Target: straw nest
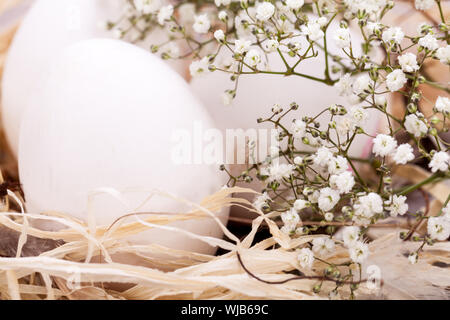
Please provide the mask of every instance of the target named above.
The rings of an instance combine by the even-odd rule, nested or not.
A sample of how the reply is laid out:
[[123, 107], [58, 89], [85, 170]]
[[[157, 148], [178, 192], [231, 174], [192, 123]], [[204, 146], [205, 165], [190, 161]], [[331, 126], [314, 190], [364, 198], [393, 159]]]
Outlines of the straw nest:
[[[264, 214], [255, 210], [257, 217], [252, 221], [250, 231], [244, 238], [238, 238], [212, 214], [223, 208], [235, 206], [250, 208], [251, 204], [247, 200], [231, 197], [233, 193], [255, 193], [250, 189], [236, 188], [224, 189], [197, 204], [157, 190], [149, 191], [149, 198], [155, 194], [191, 204], [192, 211], [182, 214], [131, 214], [106, 227], [86, 224], [62, 213], [50, 212], [40, 215], [25, 212], [20, 192], [14, 192], [12, 185], [3, 183], [0, 192], [3, 207], [0, 214], [0, 294], [2, 299], [325, 299], [336, 284], [323, 276], [326, 265], [318, 260], [314, 264], [312, 270], [303, 269], [298, 263], [296, 250], [314, 239], [315, 235], [303, 236], [293, 239], [282, 233], [275, 220], [277, 213]], [[426, 248], [415, 266], [408, 265], [407, 253], [415, 249], [418, 244], [399, 240], [398, 232], [409, 226], [395, 221], [377, 226], [370, 244], [371, 257], [363, 267], [362, 279], [356, 297], [364, 299], [385, 298], [450, 298], [450, 242], [443, 242]], [[222, 254], [213, 256], [171, 249], [157, 245], [132, 245], [127, 241], [128, 237], [153, 228], [159, 228], [193, 237], [221, 249]], [[187, 219], [214, 219], [221, 227], [224, 233], [224, 240], [196, 235], [171, 226], [171, 222]], [[428, 187], [425, 191], [433, 196], [433, 200], [425, 205], [430, 215], [437, 214], [450, 191], [445, 184], [435, 184]], [[0, 138], [1, 167], [10, 180], [16, 177], [16, 163], [9, 154], [4, 138]], [[404, 166], [397, 169], [396, 179], [406, 179], [413, 183], [429, 175], [426, 171], [414, 166]], [[58, 222], [67, 227], [57, 232], [43, 231], [32, 227], [31, 221], [37, 217]], [[0, 36], [0, 71], [8, 47], [14, 33], [13, 29]], [[348, 250], [338, 244], [336, 251], [325, 259], [337, 264], [349, 260]], [[132, 255], [145, 262], [145, 266], [130, 265], [116, 262], [116, 256]], [[381, 274], [381, 287], [369, 285], [371, 265], [378, 267]], [[255, 237], [262, 227], [268, 228], [270, 235], [262, 241], [256, 241]], [[348, 298], [350, 291], [346, 285], [340, 292], [342, 298]], [[323, 282], [321, 293], [314, 293], [313, 288], [319, 282]], [[112, 194], [120, 201], [120, 195], [113, 190], [106, 189], [100, 191]], [[419, 225], [416, 232], [422, 232]]]

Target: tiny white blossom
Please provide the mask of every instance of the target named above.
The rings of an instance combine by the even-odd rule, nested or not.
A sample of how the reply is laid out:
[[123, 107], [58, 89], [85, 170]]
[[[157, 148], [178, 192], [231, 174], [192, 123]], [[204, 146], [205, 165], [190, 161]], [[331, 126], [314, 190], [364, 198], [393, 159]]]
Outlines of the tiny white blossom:
[[223, 31], [224, 30], [219, 29], [215, 31], [214, 34], [215, 39], [219, 42], [223, 42], [225, 39], [225, 35]]
[[235, 45], [234, 52], [238, 54], [242, 54], [246, 52], [250, 49], [251, 43], [251, 41], [250, 40], [242, 39], [236, 39], [234, 45]]
[[356, 226], [347, 226], [349, 227], [344, 227], [343, 232], [343, 238], [344, 244], [348, 247], [350, 247], [354, 245], [359, 239], [360, 228]]
[[311, 250], [320, 256], [323, 256], [333, 252], [335, 248], [335, 244], [333, 240], [329, 238], [323, 237], [318, 237], [320, 238], [315, 238], [312, 242], [313, 246]]
[[270, 201], [271, 200], [267, 193], [265, 191], [263, 194], [257, 197], [253, 203], [253, 206], [257, 209], [261, 211], [263, 207], [267, 205], [268, 201]]
[[335, 32], [333, 39], [337, 47], [342, 49], [345, 48], [350, 47], [351, 43], [350, 33], [348, 28], [338, 28]]
[[169, 20], [173, 14], [174, 10], [173, 6], [172, 5], [169, 5], [162, 7], [158, 13], [157, 17], [159, 25], [164, 25], [165, 21]]
[[297, 165], [301, 165], [303, 162], [303, 158], [300, 156], [296, 156], [294, 159], [294, 163]]
[[403, 41], [404, 37], [404, 34], [401, 28], [399, 27], [393, 27], [386, 29], [382, 34], [382, 40], [387, 43], [393, 42], [394, 43], [399, 44]]
[[302, 32], [306, 35], [308, 36], [311, 41], [317, 41], [323, 38], [324, 37], [324, 33], [321, 29], [321, 27], [319, 23], [314, 22], [310, 22], [305, 26], [302, 27]]
[[351, 94], [352, 92], [352, 84], [351, 75], [347, 73], [341, 77], [340, 78], [334, 85], [334, 86], [337, 90], [339, 95], [342, 96], [347, 96]]
[[369, 250], [368, 245], [362, 242], [358, 241], [353, 245], [349, 248], [350, 257], [353, 262], [362, 264], [367, 258], [369, 254]]
[[450, 98], [446, 97], [443, 97], [439, 96], [436, 101], [435, 103], [435, 107], [437, 111], [442, 113], [448, 115], [450, 114]]
[[440, 47], [436, 52], [436, 56], [440, 61], [441, 63], [445, 64], [450, 65], [450, 45], [448, 45], [444, 47]]
[[321, 210], [326, 212], [332, 210], [338, 202], [339, 202], [340, 198], [339, 192], [328, 187], [321, 189], [320, 192], [318, 201], [318, 205]]
[[444, 241], [448, 239], [450, 235], [450, 221], [441, 216], [437, 217], [431, 217], [428, 219], [427, 230], [430, 237], [435, 240]]
[[279, 46], [279, 44], [277, 40], [273, 39], [270, 39], [264, 43], [264, 47], [267, 51], [271, 52], [275, 52]]
[[291, 130], [294, 137], [295, 138], [300, 139], [304, 137], [306, 132], [306, 128], [307, 124], [302, 120], [299, 120], [297, 119], [292, 122]]
[[431, 8], [435, 2], [434, 0], [415, 0], [415, 8], [418, 10], [427, 10]]
[[192, 77], [196, 77], [202, 75], [203, 75], [209, 72], [208, 65], [209, 67], [209, 61], [207, 57], [205, 57], [200, 60], [194, 61], [191, 63], [189, 67], [190, 73]]
[[427, 133], [428, 129], [428, 128], [425, 122], [419, 118], [416, 114], [411, 114], [407, 116], [406, 115], [404, 124], [407, 131], [412, 134], [416, 137], [420, 137]]
[[133, 2], [136, 9], [139, 13], [145, 14], [149, 14], [154, 12], [158, 10], [161, 4], [159, 0], [134, 0]]
[[412, 53], [406, 53], [398, 57], [398, 60], [401, 67], [404, 72], [408, 72], [409, 73], [417, 71], [419, 68], [416, 57], [417, 56]]
[[386, 80], [386, 85], [388, 89], [392, 92], [396, 91], [400, 89], [404, 86], [407, 81], [407, 79], [405, 75], [402, 70], [398, 69], [397, 69], [387, 75]]
[[369, 89], [370, 83], [371, 85], [371, 80], [368, 74], [363, 74], [356, 78], [356, 79], [353, 84], [353, 90], [356, 95], [358, 95]]
[[289, 178], [292, 174], [293, 171], [295, 167], [293, 165], [287, 164], [283, 164], [275, 163], [268, 167], [269, 182], [270, 181], [279, 181], [283, 179], [284, 178]]
[[308, 206], [308, 202], [302, 199], [297, 199], [294, 203], [294, 205], [293, 206], [296, 211], [300, 211]]
[[413, 252], [415, 253], [411, 253], [408, 257], [408, 260], [410, 264], [416, 264], [418, 260], [418, 256], [416, 252]]
[[345, 172], [348, 168], [349, 165], [347, 159], [339, 155], [339, 156], [331, 158], [328, 164], [328, 170], [330, 174], [339, 174]]
[[420, 38], [418, 43], [420, 46], [425, 48], [431, 51], [435, 50], [439, 48], [439, 45], [437, 40], [433, 35], [429, 34], [428, 34], [421, 38]]
[[398, 146], [394, 153], [393, 158], [396, 164], [405, 164], [410, 161], [414, 159], [414, 156], [413, 149], [410, 144], [405, 143]]
[[431, 162], [430, 160], [429, 167], [430, 167], [432, 172], [442, 171], [445, 172], [449, 170], [450, 161], [450, 157], [448, 153], [444, 151], [439, 151], [441, 152], [436, 152], [433, 156]]
[[373, 152], [375, 155], [383, 157], [388, 155], [394, 151], [397, 146], [397, 141], [392, 137], [388, 135], [384, 134], [378, 134], [374, 140], [373, 138]]
[[250, 66], [252, 67], [256, 67], [257, 65], [261, 63], [261, 56], [259, 50], [255, 49], [252, 49], [248, 51], [244, 59], [245, 63]]
[[355, 184], [355, 181], [353, 176], [351, 172], [347, 171], [337, 175], [332, 175], [330, 178], [330, 184], [333, 189], [335, 189], [341, 194], [349, 193], [352, 189]]
[[223, 21], [227, 20], [228, 16], [228, 15], [226, 11], [223, 10], [218, 13], [218, 18]]
[[383, 201], [381, 197], [376, 193], [372, 192], [364, 196], [360, 196], [354, 206], [355, 212], [354, 217], [353, 215], [353, 220], [362, 224], [366, 225], [370, 223], [371, 219], [375, 214], [379, 214], [383, 212]]
[[273, 4], [269, 2], [261, 2], [263, 3], [259, 3], [256, 8], [256, 18], [261, 21], [266, 21], [270, 19], [273, 15], [275, 11], [275, 8]]
[[352, 107], [351, 107], [348, 113], [348, 117], [352, 120], [354, 127], [363, 127], [369, 117], [367, 111], [363, 108], [359, 106], [354, 106]]
[[388, 206], [387, 209], [390, 213], [391, 216], [395, 217], [398, 215], [404, 215], [408, 210], [408, 204], [406, 204], [406, 199], [408, 199], [404, 196], [401, 196], [393, 195], [387, 203]]
[[286, 3], [287, 7], [288, 7], [293, 10], [297, 10], [301, 8], [304, 4], [304, 0], [287, 0]]
[[372, 22], [370, 20], [367, 24], [367, 28], [370, 32], [371, 34], [375, 34], [375, 32], [381, 31], [382, 25], [378, 22]]
[[193, 27], [194, 31], [201, 34], [207, 33], [209, 30], [211, 25], [207, 14], [200, 14], [202, 15], [195, 16], [195, 21]]
[[295, 209], [291, 209], [291, 210], [284, 212], [281, 214], [281, 218], [284, 224], [289, 225], [296, 225], [300, 222], [300, 218], [296, 210]]
[[297, 258], [301, 267], [308, 269], [309, 269], [312, 267], [314, 260], [314, 256], [312, 251], [308, 248], [302, 248], [301, 250], [300, 248]]
[[325, 213], [324, 217], [327, 222], [329, 222], [333, 221], [334, 217], [334, 214], [332, 212], [328, 212], [326, 213]]
[[333, 153], [328, 148], [324, 147], [320, 147], [314, 155], [314, 156], [313, 160], [314, 164], [324, 167], [327, 166], [330, 161], [333, 157]]

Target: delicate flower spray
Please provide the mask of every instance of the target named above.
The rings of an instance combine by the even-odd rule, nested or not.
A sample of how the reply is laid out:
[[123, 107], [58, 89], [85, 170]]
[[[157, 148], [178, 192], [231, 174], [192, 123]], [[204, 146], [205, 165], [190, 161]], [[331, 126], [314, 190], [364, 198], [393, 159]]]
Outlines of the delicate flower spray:
[[[223, 103], [230, 104], [239, 92], [239, 78], [243, 75], [270, 74], [274, 76], [304, 77], [323, 85], [334, 86], [341, 96], [348, 97], [348, 105], [317, 106], [319, 111], [314, 117], [300, 116], [292, 123], [284, 123], [286, 114], [301, 114], [301, 106], [294, 102], [288, 106], [275, 106], [267, 117], [258, 118], [258, 123], [271, 123], [278, 131], [279, 150], [237, 176], [233, 176], [222, 166], [230, 176], [229, 184], [257, 179], [265, 186], [253, 206], [262, 213], [277, 212], [282, 226], [281, 231], [294, 238], [306, 234], [323, 234], [323, 237], [297, 248], [299, 270], [314, 268], [315, 261], [328, 264], [322, 279], [335, 282], [336, 286], [330, 294], [336, 296], [344, 285], [350, 286], [351, 296], [358, 287], [356, 268], [360, 273], [362, 264], [370, 255], [366, 232], [381, 219], [409, 214], [415, 216], [418, 222], [427, 221], [426, 236], [413, 236], [414, 230], [400, 234], [401, 239], [420, 242], [419, 248], [409, 256], [410, 263], [416, 263], [424, 246], [449, 239], [450, 223], [448, 198], [438, 216], [430, 217], [424, 212], [410, 212], [406, 201], [408, 194], [428, 184], [450, 178], [449, 144], [439, 136], [448, 130], [450, 105], [448, 84], [436, 83], [423, 72], [425, 61], [436, 60], [447, 70], [450, 63], [450, 49], [449, 22], [445, 20], [440, 0], [414, 1], [416, 10], [426, 10], [434, 6], [440, 11], [441, 21], [435, 26], [421, 24], [416, 34], [405, 34], [401, 27], [384, 25], [383, 18], [394, 6], [394, 1], [380, 0], [353, 1], [314, 0], [256, 1], [247, 0], [175, 1], [169, 5], [157, 0], [124, 0], [126, 9], [121, 20], [105, 24], [119, 37], [133, 41], [144, 39], [156, 28], [167, 31], [167, 41], [152, 45], [151, 50], [166, 59], [193, 58], [190, 70], [192, 77], [198, 77], [210, 72], [224, 72], [230, 75], [231, 88], [224, 88]], [[369, 109], [381, 112], [387, 120], [389, 132], [373, 136], [372, 156], [366, 160], [348, 155], [357, 136], [370, 136], [364, 129]], [[427, 162], [432, 175], [420, 183], [397, 190], [392, 185], [392, 167], [419, 160]], [[419, 111], [419, 103], [423, 98], [419, 85], [425, 83], [443, 91], [437, 99], [432, 114], [426, 116]], [[389, 112], [386, 96], [390, 91], [402, 95], [408, 106], [404, 116], [395, 116]], [[302, 61], [323, 58], [323, 78], [301, 73]], [[349, 261], [338, 266], [329, 263], [325, 260], [338, 246], [348, 248]], [[280, 70], [273, 70], [266, 58], [269, 53], [276, 53], [285, 67]], [[350, 29], [359, 30], [362, 41], [362, 54], [357, 53]], [[360, 172], [362, 164], [370, 166], [376, 178], [366, 180]], [[377, 48], [385, 51], [384, 60], [377, 59], [373, 53]], [[337, 54], [327, 51], [331, 40], [340, 50]], [[427, 137], [434, 143], [432, 149], [424, 147], [422, 140]], [[318, 117], [328, 117], [328, 127], [322, 127], [318, 121]], [[174, 50], [173, 43], [184, 44], [185, 52]], [[338, 22], [338, 28], [330, 29], [331, 22]], [[319, 292], [322, 286], [318, 282], [313, 291]], [[306, 40], [307, 45], [302, 45], [299, 39]], [[398, 136], [408, 136], [400, 142]], [[229, 58], [220, 60], [219, 55]]]

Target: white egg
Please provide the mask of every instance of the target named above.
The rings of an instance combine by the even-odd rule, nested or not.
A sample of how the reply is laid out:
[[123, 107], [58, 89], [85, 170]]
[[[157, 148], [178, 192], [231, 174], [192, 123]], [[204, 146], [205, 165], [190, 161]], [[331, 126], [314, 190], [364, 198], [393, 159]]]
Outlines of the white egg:
[[[41, 77], [53, 63], [52, 59], [55, 53], [67, 46], [81, 40], [99, 37], [113, 37], [113, 32], [102, 29], [99, 25], [103, 22], [109, 20], [114, 21], [123, 15], [125, 0], [37, 0], [25, 16], [10, 48], [4, 71], [2, 87], [2, 117], [8, 142], [15, 156], [17, 156], [20, 124], [25, 107], [31, 95], [41, 87]], [[183, 64], [178, 62], [171, 65], [183, 76], [186, 70]], [[163, 40], [163, 32], [148, 37], [155, 41]], [[148, 40], [142, 46], [149, 47]]]
[[[59, 211], [87, 221], [87, 201], [89, 192], [98, 188], [114, 188], [122, 192], [130, 207], [135, 208], [150, 194], [147, 190], [157, 188], [196, 203], [219, 190], [225, 182], [217, 164], [177, 164], [173, 155], [175, 148], [180, 146], [180, 142], [174, 139], [175, 135], [186, 134], [188, 145], [195, 134], [193, 127], [200, 125], [205, 129], [216, 127], [207, 111], [191, 93], [185, 81], [158, 58], [147, 51], [122, 41], [107, 39], [90, 39], [69, 46], [59, 54], [52, 57], [53, 65], [48, 71], [39, 91], [32, 96], [25, 114], [21, 132], [19, 154], [19, 171], [29, 212]], [[158, 243], [175, 248], [207, 253], [213, 253], [214, 249], [204, 243], [173, 232], [152, 230], [131, 239], [136, 243]], [[109, 195], [95, 198], [92, 207], [97, 225], [109, 225], [117, 218], [130, 211]], [[198, 234], [220, 237], [222, 233], [217, 223], [211, 218], [176, 222], [174, 225]], [[171, 213], [186, 212], [187, 206], [177, 201], [154, 195], [149, 204], [138, 211]], [[225, 223], [228, 212], [217, 213]]]

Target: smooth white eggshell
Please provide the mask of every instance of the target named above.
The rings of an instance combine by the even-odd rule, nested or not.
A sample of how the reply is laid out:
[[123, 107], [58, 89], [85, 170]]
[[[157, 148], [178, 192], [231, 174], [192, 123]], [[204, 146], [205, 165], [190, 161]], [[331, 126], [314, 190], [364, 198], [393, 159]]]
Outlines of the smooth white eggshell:
[[[116, 20], [123, 14], [124, 6], [124, 0], [37, 0], [27, 13], [18, 30], [9, 51], [5, 66], [2, 85], [2, 117], [7, 139], [14, 155], [17, 156], [20, 124], [25, 107], [32, 93], [41, 88], [41, 76], [51, 67], [54, 55], [67, 46], [81, 40], [99, 37], [113, 37], [113, 32], [102, 29], [98, 24], [107, 20]], [[186, 68], [182, 63], [171, 63], [175, 70], [184, 75]], [[148, 37], [157, 42], [164, 39], [162, 32]], [[149, 47], [148, 40], [142, 46]]]
[[[177, 165], [172, 160], [172, 132], [183, 129], [192, 132], [194, 122], [201, 123], [204, 129], [216, 126], [200, 102], [193, 96], [184, 80], [159, 59], [148, 52], [125, 42], [105, 39], [93, 39], [80, 42], [68, 47], [53, 58], [53, 65], [42, 82], [41, 88], [30, 100], [21, 131], [19, 158], [19, 170], [29, 212], [59, 211], [87, 221], [87, 193], [97, 188], [114, 188], [120, 191], [141, 190], [122, 194], [132, 208], [137, 207], [149, 194], [148, 189], [156, 188], [197, 203], [205, 197], [217, 192], [226, 181], [216, 165], [196, 164]], [[207, 253], [213, 253], [214, 249], [201, 242], [173, 232], [151, 230], [131, 239], [135, 242], [146, 244], [155, 242], [175, 248]], [[97, 225], [108, 225], [130, 210], [108, 195], [96, 197], [92, 207]], [[174, 225], [198, 234], [220, 237], [222, 233], [215, 221], [206, 219], [178, 222]], [[156, 195], [140, 212], [186, 212], [187, 205]], [[221, 218], [225, 223], [228, 212], [221, 212]]]

